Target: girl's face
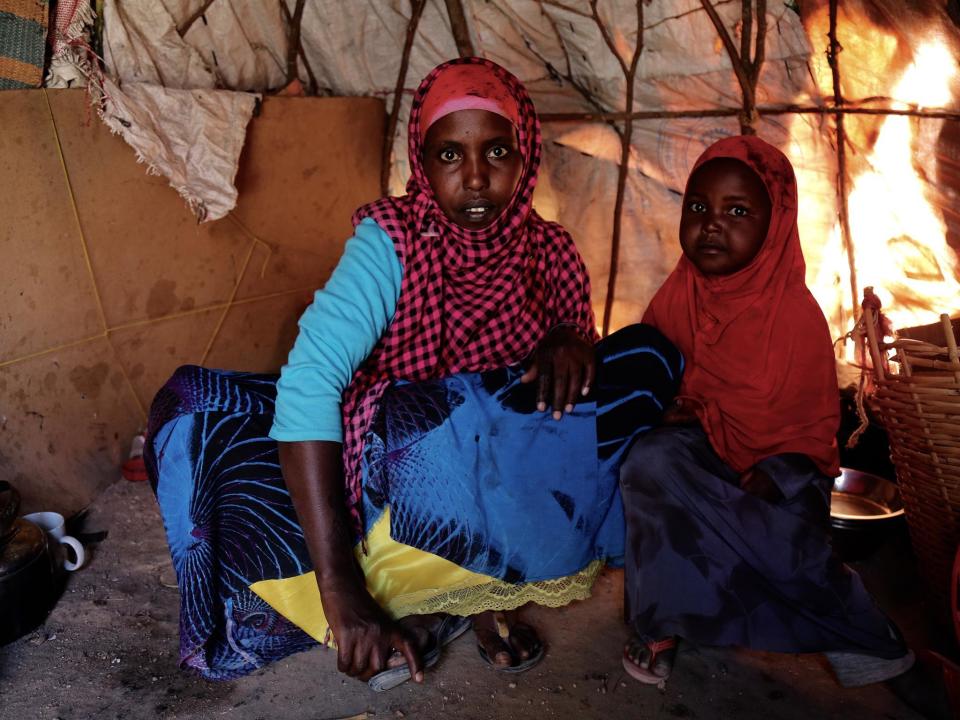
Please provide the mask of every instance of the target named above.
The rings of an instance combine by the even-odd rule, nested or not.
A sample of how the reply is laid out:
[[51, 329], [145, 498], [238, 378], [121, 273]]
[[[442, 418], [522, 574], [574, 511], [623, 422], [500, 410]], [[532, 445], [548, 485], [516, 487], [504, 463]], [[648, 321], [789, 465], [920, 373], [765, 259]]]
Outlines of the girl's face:
[[761, 180], [746, 164], [731, 158], [715, 158], [701, 165], [691, 176], [683, 203], [680, 226], [680, 241], [684, 254], [705, 275], [726, 275], [734, 273], [748, 265], [758, 253], [766, 237], [771, 213], [771, 201]]
[[473, 109], [454, 112], [441, 118], [428, 129], [424, 141], [424, 170], [440, 208], [450, 220], [467, 229], [480, 229], [492, 223], [508, 205], [514, 193], [522, 168], [522, 160], [514, 127], [508, 119], [489, 111]]

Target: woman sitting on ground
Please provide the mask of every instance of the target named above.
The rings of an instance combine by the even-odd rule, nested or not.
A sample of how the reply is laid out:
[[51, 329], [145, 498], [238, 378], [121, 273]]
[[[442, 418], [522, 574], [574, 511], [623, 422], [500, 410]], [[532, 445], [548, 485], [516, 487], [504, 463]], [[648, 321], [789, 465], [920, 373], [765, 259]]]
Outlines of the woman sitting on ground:
[[147, 453], [181, 587], [181, 658], [209, 677], [234, 677], [318, 641], [336, 641], [339, 669], [379, 690], [395, 686], [437, 661], [441, 648], [472, 624], [481, 656], [497, 670], [523, 671], [542, 658], [544, 644], [533, 629], [504, 614], [530, 602], [556, 607], [587, 596], [603, 561], [622, 556], [624, 528], [618, 485], [619, 460], [634, 436], [657, 422], [680, 377], [680, 355], [656, 330], [640, 326], [628, 327], [597, 344], [587, 271], [568, 233], [531, 209], [541, 152], [539, 125], [531, 100], [517, 79], [490, 61], [471, 58], [448, 62], [432, 71], [414, 95], [409, 127], [410, 179], [405, 197], [382, 199], [358, 210], [341, 262], [300, 320], [300, 334], [279, 379], [183, 367], [155, 400]]

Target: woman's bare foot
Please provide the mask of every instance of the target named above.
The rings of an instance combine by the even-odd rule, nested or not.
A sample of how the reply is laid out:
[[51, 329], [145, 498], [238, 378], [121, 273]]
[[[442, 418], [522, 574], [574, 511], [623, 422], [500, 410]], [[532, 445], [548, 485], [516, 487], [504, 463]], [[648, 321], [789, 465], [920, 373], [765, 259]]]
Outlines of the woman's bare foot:
[[489, 611], [473, 616], [473, 626], [481, 656], [497, 670], [520, 672], [533, 666], [542, 657], [544, 650], [543, 645], [534, 629], [518, 620], [515, 612], [501, 612]]

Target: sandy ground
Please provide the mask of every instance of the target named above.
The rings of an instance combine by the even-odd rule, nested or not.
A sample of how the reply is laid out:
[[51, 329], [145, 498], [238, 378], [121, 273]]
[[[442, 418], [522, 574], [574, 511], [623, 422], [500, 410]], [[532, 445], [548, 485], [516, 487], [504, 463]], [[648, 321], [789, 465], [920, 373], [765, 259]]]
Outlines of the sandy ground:
[[157, 508], [147, 485], [123, 482], [110, 486], [94, 504], [86, 529], [110, 531], [86, 567], [72, 576], [63, 597], [43, 627], [0, 650], [0, 718], [12, 720], [67, 720], [157, 718], [266, 718], [315, 720], [413, 718], [753, 718], [802, 719], [821, 718], [911, 720], [919, 717], [883, 686], [846, 691], [838, 687], [820, 657], [686, 647], [679, 656], [673, 677], [664, 691], [635, 683], [621, 670], [620, 655], [625, 632], [622, 622], [622, 573], [610, 570], [602, 576], [591, 599], [559, 610], [534, 609], [525, 616], [536, 624], [550, 647], [540, 666], [521, 676], [497, 674], [482, 663], [468, 633], [447, 648], [443, 658], [421, 687], [408, 683], [388, 693], [375, 694], [363, 684], [337, 674], [334, 652], [320, 648], [288, 658], [239, 681], [212, 684], [177, 669], [178, 594]]

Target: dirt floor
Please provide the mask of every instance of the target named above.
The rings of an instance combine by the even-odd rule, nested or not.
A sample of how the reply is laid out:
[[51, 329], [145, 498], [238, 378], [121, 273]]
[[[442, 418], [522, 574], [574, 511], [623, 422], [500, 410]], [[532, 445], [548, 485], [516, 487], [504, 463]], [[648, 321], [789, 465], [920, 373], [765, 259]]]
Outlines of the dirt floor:
[[177, 669], [178, 594], [156, 504], [146, 484], [121, 482], [109, 487], [93, 505], [86, 529], [110, 531], [86, 567], [71, 576], [64, 596], [41, 628], [0, 650], [0, 718], [12, 720], [67, 720], [147, 718], [271, 718], [297, 720], [428, 718], [728, 718], [801, 719], [822, 718], [908, 720], [922, 717], [900, 702], [884, 685], [846, 691], [838, 687], [820, 657], [686, 647], [679, 656], [674, 674], [664, 691], [634, 682], [621, 671], [620, 655], [626, 629], [622, 623], [622, 573], [610, 570], [602, 576], [591, 599], [560, 610], [533, 610], [525, 616], [537, 625], [550, 647], [546, 659], [532, 671], [515, 677], [496, 673], [482, 663], [468, 633], [447, 648], [442, 660], [419, 688], [409, 683], [385, 694], [375, 694], [363, 684], [337, 674], [334, 652], [320, 648], [288, 658], [239, 681], [212, 684]]

